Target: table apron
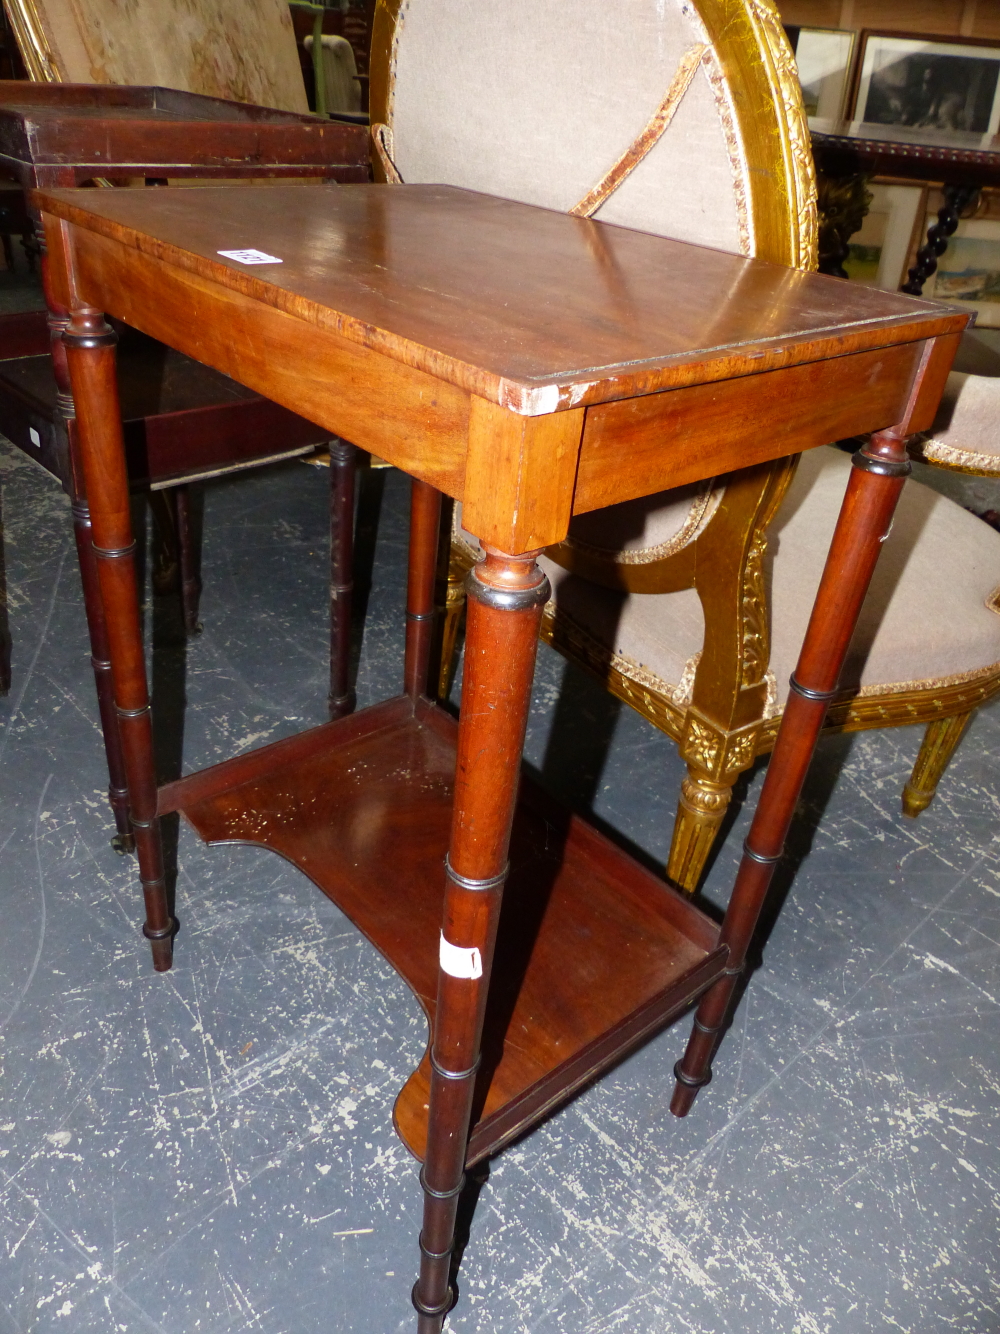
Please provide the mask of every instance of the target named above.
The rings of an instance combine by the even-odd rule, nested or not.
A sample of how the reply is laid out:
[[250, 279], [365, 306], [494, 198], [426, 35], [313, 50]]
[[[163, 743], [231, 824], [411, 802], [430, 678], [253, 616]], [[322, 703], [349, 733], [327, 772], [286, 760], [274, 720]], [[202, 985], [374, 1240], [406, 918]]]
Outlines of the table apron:
[[[458, 499], [463, 493], [470, 410], [469, 393], [381, 353], [361, 347], [332, 330], [254, 300], [108, 238], [69, 225], [65, 230], [49, 217], [46, 230], [52, 245], [60, 235], [71, 237], [77, 298], [123, 321], [357, 445], [381, 455], [397, 467]], [[74, 304], [69, 291], [58, 295], [66, 306]]]
[[575, 514], [586, 512], [897, 424], [902, 420], [925, 343], [921, 341], [889, 347], [591, 407], [587, 410], [573, 508]]
[[[67, 265], [76, 287], [76, 298], [120, 319], [397, 466], [458, 500], [464, 496], [472, 394], [385, 354], [350, 341], [334, 329], [268, 305], [108, 237], [50, 219], [46, 234], [60, 247], [66, 237], [73, 253]], [[583, 513], [900, 423], [926, 343], [922, 340], [587, 407], [571, 512]], [[75, 300], [65, 291], [58, 298], [71, 307]]]

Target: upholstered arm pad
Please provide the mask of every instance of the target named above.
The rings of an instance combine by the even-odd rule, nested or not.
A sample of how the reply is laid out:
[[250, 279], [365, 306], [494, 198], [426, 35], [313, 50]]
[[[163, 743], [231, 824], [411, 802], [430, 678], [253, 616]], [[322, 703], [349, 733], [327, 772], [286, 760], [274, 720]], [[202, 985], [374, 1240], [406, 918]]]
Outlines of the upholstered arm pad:
[[927, 462], [953, 468], [966, 468], [985, 473], [1000, 473], [1000, 377], [953, 372], [949, 377], [936, 421], [921, 447], [921, 453]]

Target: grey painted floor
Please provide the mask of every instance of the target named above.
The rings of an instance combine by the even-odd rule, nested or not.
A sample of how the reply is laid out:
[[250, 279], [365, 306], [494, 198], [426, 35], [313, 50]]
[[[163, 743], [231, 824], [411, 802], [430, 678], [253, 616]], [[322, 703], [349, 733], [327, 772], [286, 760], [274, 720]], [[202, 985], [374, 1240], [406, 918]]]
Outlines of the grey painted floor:
[[[405, 987], [329, 903], [295, 870], [261, 849], [207, 849], [180, 831], [176, 969], [154, 976], [139, 932], [133, 863], [113, 854], [68, 505], [48, 475], [0, 445], [15, 686], [0, 714], [0, 1334], [127, 1331], [131, 1334], [376, 1334], [409, 1329], [420, 1203], [416, 1169], [390, 1128], [391, 1101], [424, 1048], [424, 1020]], [[496, 1162], [480, 1195], [450, 1328], [463, 1333], [852, 1334], [856, 1331], [996, 1331], [999, 1327], [1000, 1056], [996, 1044], [1000, 969], [1000, 712], [987, 709], [974, 722], [932, 808], [916, 824], [901, 819], [898, 795], [919, 743], [915, 728], [824, 742], [793, 841], [797, 871], [716, 1066], [716, 1078], [684, 1123], [668, 1115], [669, 1072], [689, 1028], [667, 1031]], [[204, 634], [183, 653], [166, 600], [149, 611], [163, 765], [192, 768], [323, 719], [326, 470], [295, 464], [211, 487], [206, 504]], [[527, 755], [548, 781], [656, 862], [665, 857], [681, 765], [667, 740], [542, 650]], [[388, 473], [357, 686], [362, 705], [399, 687], [406, 485]], [[708, 878], [707, 896], [724, 903], [748, 814], [742, 809]]]

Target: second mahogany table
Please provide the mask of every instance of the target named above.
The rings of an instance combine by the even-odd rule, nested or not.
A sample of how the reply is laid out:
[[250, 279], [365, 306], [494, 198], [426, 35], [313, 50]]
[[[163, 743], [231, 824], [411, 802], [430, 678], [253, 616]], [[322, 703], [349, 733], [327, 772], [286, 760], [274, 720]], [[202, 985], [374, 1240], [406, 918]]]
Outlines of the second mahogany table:
[[[681, 1116], [709, 1077], [711, 1057], [861, 604], [907, 470], [905, 436], [930, 424], [966, 317], [940, 306], [444, 186], [262, 190], [250, 215], [240, 191], [40, 192], [56, 292], [71, 314], [65, 341], [78, 420], [139, 858], [155, 967], [170, 967], [172, 934], [157, 819], [180, 810], [206, 841], [262, 843], [296, 863], [359, 927], [411, 985], [431, 1021], [429, 1050], [395, 1102], [396, 1130], [419, 1159], [425, 1199], [420, 1276], [414, 1291], [420, 1334], [437, 1334], [453, 1298], [449, 1283], [457, 1202], [465, 1166], [496, 1152], [701, 996], [671, 1106]], [[538, 630], [548, 588], [535, 557], [566, 534], [571, 516], [873, 429], [878, 432], [856, 463], [733, 895], [721, 927], [602, 836], [518, 779]], [[414, 477], [403, 695], [159, 788], [155, 780], [111, 331], [107, 311], [385, 457]], [[486, 557], [472, 573], [460, 722], [425, 698], [441, 491], [463, 501], [463, 524], [484, 542]]]
[[[166, 185], [169, 180], [296, 177], [355, 182], [368, 180], [368, 140], [364, 129], [300, 114], [152, 86], [48, 84], [0, 79], [0, 168], [26, 189], [38, 186], [80, 186], [93, 181]], [[160, 518], [172, 519], [185, 629], [197, 631], [200, 582], [185, 482], [304, 453], [329, 438], [320, 427], [196, 362], [128, 330], [119, 356], [130, 478], [173, 502], [159, 507]], [[67, 316], [48, 288], [45, 253], [41, 270], [49, 310], [0, 317], [0, 420], [8, 438], [58, 479], [71, 499], [99, 708], [109, 770], [109, 800], [116, 823], [115, 846], [122, 852], [134, 846], [126, 799], [124, 769], [109, 677], [107, 646], [91, 553], [88, 508], [76, 449], [73, 404], [60, 340]], [[344, 708], [348, 694], [341, 654], [331, 657], [331, 713]], [[350, 447], [340, 443], [331, 452], [333, 482], [351, 467]], [[0, 691], [10, 685], [9, 639], [0, 635]], [[340, 578], [333, 570], [330, 610], [337, 622]], [[255, 196], [245, 196], [245, 206], [253, 212]], [[335, 495], [333, 524], [343, 496]]]

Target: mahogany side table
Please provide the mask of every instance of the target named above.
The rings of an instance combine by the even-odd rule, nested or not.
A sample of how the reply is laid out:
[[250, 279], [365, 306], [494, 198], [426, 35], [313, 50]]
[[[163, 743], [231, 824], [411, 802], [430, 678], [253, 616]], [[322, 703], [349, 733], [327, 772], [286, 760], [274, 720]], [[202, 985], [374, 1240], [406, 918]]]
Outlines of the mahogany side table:
[[[415, 1303], [420, 1334], [438, 1334], [448, 1308], [456, 1205], [466, 1166], [497, 1152], [700, 996], [693, 1036], [676, 1072], [672, 1111], [683, 1116], [709, 1075], [713, 1050], [875, 562], [907, 470], [905, 436], [931, 422], [966, 317], [932, 304], [444, 186], [369, 186], [264, 192], [252, 218], [235, 191], [41, 193], [55, 292], [71, 313], [66, 341], [110, 643], [154, 966], [171, 966], [171, 935], [157, 817], [180, 810], [206, 841], [262, 843], [294, 862], [355, 922], [412, 987], [431, 1021], [429, 1050], [396, 1099], [397, 1133], [420, 1160], [425, 1206]], [[565, 535], [572, 515], [869, 430], [878, 432], [858, 456], [732, 899], [721, 927], [578, 818], [518, 779], [538, 627], [548, 590], [535, 556]], [[107, 311], [381, 454], [414, 477], [403, 695], [156, 789], [110, 328]], [[486, 556], [470, 577], [466, 659], [459, 724], [425, 697], [441, 491], [464, 501], [464, 523], [484, 544]], [[243, 264], [224, 251], [263, 251], [271, 262]]]
[[[163, 88], [0, 81], [0, 168], [26, 188], [144, 179], [146, 184], [165, 185], [171, 179], [293, 177], [355, 182], [368, 180], [368, 134], [360, 127]], [[161, 529], [172, 532], [186, 631], [197, 631], [200, 583], [186, 482], [307, 452], [330, 437], [323, 428], [187, 357], [127, 329], [123, 335], [119, 358], [130, 479], [160, 495]], [[51, 293], [44, 252], [41, 271], [49, 311], [0, 318], [0, 422], [9, 439], [57, 478], [71, 499], [100, 715], [109, 770], [109, 800], [116, 823], [115, 847], [121, 852], [132, 848], [123, 758], [114, 711], [107, 643], [91, 550], [88, 507], [78, 458], [72, 400], [61, 340], [68, 315]], [[349, 701], [346, 652], [341, 652], [343, 585], [348, 582], [334, 559], [332, 575], [331, 715], [346, 711]], [[350, 473], [352, 446], [338, 443], [331, 478], [334, 529], [353, 499], [343, 484]], [[9, 635], [0, 656], [0, 689], [10, 684]]]

